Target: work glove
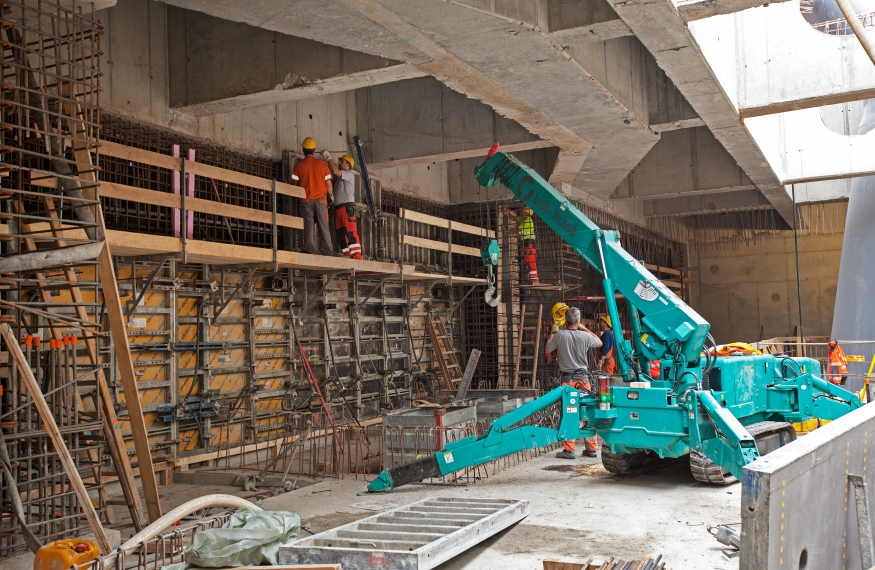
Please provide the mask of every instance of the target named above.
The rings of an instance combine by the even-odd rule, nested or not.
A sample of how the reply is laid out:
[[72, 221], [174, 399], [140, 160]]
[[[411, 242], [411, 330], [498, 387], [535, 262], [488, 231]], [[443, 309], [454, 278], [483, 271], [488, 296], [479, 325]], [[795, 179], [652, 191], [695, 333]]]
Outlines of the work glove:
[[558, 332], [560, 329], [558, 325], [557, 324], [553, 324], [550, 330], [550, 332], [554, 334]]
[[325, 150], [323, 150], [321, 154], [324, 160], [328, 161], [332, 159], [332, 157], [329, 151]]

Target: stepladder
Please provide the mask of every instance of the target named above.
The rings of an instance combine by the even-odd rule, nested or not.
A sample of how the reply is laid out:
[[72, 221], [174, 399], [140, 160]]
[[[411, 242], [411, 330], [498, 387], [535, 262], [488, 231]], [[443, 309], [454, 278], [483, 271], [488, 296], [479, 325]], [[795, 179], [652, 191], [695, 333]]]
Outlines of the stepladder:
[[427, 329], [434, 352], [434, 356], [437, 361], [443, 376], [444, 384], [447, 389], [454, 390], [463, 376], [463, 372], [460, 366], [451, 337], [447, 331], [446, 325], [440, 317], [429, 314], [426, 324]]

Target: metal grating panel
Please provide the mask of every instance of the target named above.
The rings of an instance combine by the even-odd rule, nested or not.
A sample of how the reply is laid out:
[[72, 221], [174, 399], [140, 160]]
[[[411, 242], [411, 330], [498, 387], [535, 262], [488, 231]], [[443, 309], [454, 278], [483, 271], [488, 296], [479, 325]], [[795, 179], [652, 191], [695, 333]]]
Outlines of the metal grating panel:
[[345, 570], [362, 570], [374, 568], [393, 570], [430, 570], [528, 516], [530, 503], [526, 500], [476, 499], [443, 497], [426, 499], [306, 538], [279, 549], [279, 564], [315, 564], [340, 563]]

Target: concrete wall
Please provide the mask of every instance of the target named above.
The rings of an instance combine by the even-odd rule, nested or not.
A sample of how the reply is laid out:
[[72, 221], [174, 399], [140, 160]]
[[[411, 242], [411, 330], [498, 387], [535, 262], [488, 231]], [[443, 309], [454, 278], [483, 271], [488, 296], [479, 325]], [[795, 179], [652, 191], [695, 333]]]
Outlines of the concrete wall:
[[108, 110], [165, 126], [169, 126], [167, 28], [166, 24], [167, 8], [164, 3], [150, 0], [126, 0], [113, 7], [98, 11], [95, 16], [106, 26], [103, 41], [104, 56], [101, 63], [103, 72], [101, 105]]
[[433, 163], [406, 165], [372, 170], [374, 176], [379, 178], [383, 189], [420, 197], [425, 199], [442, 203], [450, 203], [450, 197], [448, 179], [448, 171], [450, 162], [431, 162]]
[[392, 60], [288, 35], [171, 6], [167, 8], [168, 34], [168, 52], [173, 72], [170, 76], [170, 102], [173, 107], [183, 106], [274, 89], [280, 86], [290, 87], [344, 74], [380, 68], [399, 63]]
[[[175, 50], [173, 60], [168, 49], [169, 36], [186, 37], [186, 11], [151, 0], [125, 0], [114, 7], [98, 12], [98, 18], [105, 24], [104, 91], [101, 103], [106, 110], [158, 125], [172, 128], [238, 150], [278, 159], [284, 149], [297, 149], [304, 137], [316, 137], [320, 149], [326, 148], [338, 152], [350, 152], [349, 142], [355, 133], [355, 100], [353, 92], [327, 95], [269, 106], [247, 109], [197, 118], [172, 111], [170, 107], [170, 86], [172, 77], [193, 73], [195, 68], [186, 64], [184, 51]], [[327, 70], [335, 64], [349, 70], [359, 60], [334, 52], [325, 56]], [[215, 77], [221, 77], [225, 61], [209, 61], [199, 52], [199, 74], [203, 75], [207, 66]], [[283, 72], [283, 68], [270, 76], [270, 81]], [[185, 82], [178, 89], [184, 94]], [[271, 68], [277, 69], [271, 58]]]
[[[780, 232], [773, 243], [730, 250], [703, 249], [698, 252], [691, 251], [691, 265], [699, 270], [692, 275], [697, 281], [691, 290], [691, 304], [712, 326], [712, 333], [718, 343], [749, 341], [793, 334], [798, 322], [798, 309], [793, 234], [787, 231]], [[829, 236], [799, 236], [799, 249], [804, 331], [806, 335], [829, 335], [831, 329], [843, 235], [838, 234]]]

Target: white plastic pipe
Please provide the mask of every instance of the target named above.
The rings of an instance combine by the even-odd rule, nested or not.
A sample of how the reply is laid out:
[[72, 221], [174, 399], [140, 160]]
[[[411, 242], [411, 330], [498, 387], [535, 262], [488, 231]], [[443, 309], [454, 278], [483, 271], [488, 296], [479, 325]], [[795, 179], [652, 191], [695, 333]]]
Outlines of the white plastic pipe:
[[856, 13], [849, 0], [836, 0], [836, 1], [846, 20], [867, 54], [875, 65], [875, 44], [873, 44], [872, 38], [866, 33], [861, 21]]
[[118, 550], [127, 552], [135, 548], [143, 541], [153, 538], [182, 518], [196, 511], [208, 508], [217, 507], [248, 508], [261, 511], [260, 507], [244, 499], [235, 496], [223, 494], [213, 494], [200, 497], [187, 502], [168, 512], [120, 546]]

